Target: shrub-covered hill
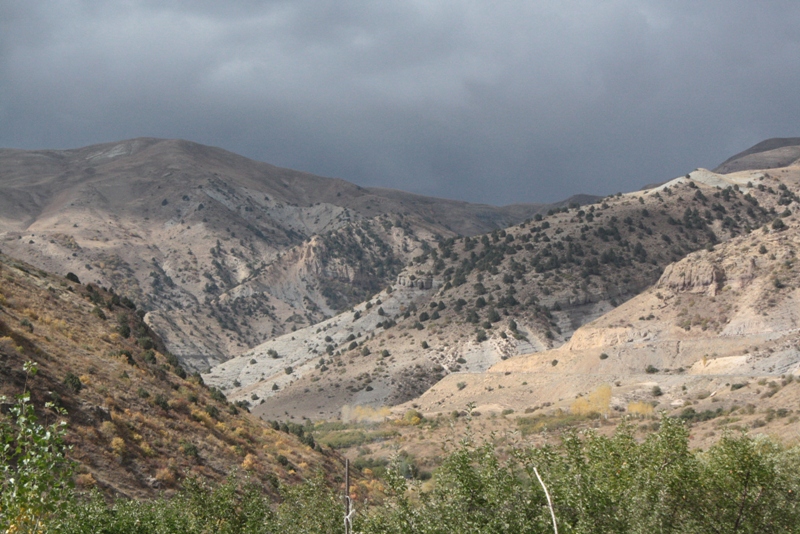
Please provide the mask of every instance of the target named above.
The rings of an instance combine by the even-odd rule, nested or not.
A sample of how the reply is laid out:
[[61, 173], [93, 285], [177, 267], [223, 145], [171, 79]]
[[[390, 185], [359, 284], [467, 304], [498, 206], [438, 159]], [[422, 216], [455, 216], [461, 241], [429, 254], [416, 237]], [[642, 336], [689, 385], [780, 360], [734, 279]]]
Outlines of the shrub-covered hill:
[[[198, 375], [188, 375], [141, 319], [142, 315], [131, 301], [89, 284], [81, 285], [73, 274], [62, 279], [0, 253], [0, 394], [7, 398], [1, 410], [7, 415], [15, 397], [27, 388], [38, 410], [48, 401], [67, 410], [69, 456], [78, 463], [76, 482], [82, 488], [98, 487], [106, 493], [140, 497], [179, 487], [186, 476], [217, 482], [236, 470], [246, 473], [273, 493], [281, 481], [296, 482], [321, 471], [330, 476], [341, 473], [341, 460], [331, 452], [325, 453], [297, 428], [293, 434], [269, 428], [245, 410], [227, 401], [221, 392], [205, 386]], [[31, 379], [22, 369], [25, 361], [36, 361], [40, 373]], [[56, 414], [40, 411], [40, 419], [52, 421]]]
[[69, 150], [0, 150], [0, 237], [4, 252], [53, 273], [75, 272], [83, 281], [115, 289], [149, 312], [145, 319], [186, 367], [201, 371], [272, 337], [321, 321], [359, 302], [392, 280], [424, 242], [433, 241], [434, 236], [474, 235], [522, 221], [550, 207], [544, 204], [497, 207], [426, 197], [395, 191], [360, 187], [340, 179], [325, 178], [257, 162], [223, 150], [186, 141], [142, 138]]
[[[392, 292], [385, 291], [349, 312], [317, 325], [271, 341], [215, 368], [206, 378], [238, 400], [260, 399], [254, 411], [273, 419], [286, 416], [331, 417], [344, 405], [393, 405], [417, 397], [446, 374], [461, 371], [480, 372], [503, 359], [520, 354], [539, 352], [562, 345], [580, 327], [655, 284], [666, 266], [701, 248], [708, 248], [770, 222], [797, 199], [796, 176], [784, 184], [781, 177], [758, 171], [724, 176], [700, 170], [653, 189], [612, 196], [594, 204], [566, 206], [516, 226], [475, 237], [441, 239], [436, 247], [426, 248], [400, 276]], [[276, 352], [287, 357], [283, 360], [269, 356]]]

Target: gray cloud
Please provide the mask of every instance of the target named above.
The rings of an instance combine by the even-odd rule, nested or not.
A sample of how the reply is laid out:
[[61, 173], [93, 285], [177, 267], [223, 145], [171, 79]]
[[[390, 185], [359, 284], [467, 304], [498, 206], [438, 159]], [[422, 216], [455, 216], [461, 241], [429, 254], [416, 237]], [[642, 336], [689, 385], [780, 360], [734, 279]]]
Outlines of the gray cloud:
[[799, 135], [800, 101], [796, 96], [800, 73], [800, 6], [796, 2], [579, 0], [531, 2], [442, 1], [438, 2], [292, 1], [131, 0], [40, 2], [6, 0], [0, 3], [0, 145], [27, 148], [65, 148], [138, 136], [180, 137], [218, 146], [271, 163], [373, 185], [494, 204], [556, 200], [578, 192], [606, 194], [677, 176], [699, 166], [711, 166], [766, 137]]

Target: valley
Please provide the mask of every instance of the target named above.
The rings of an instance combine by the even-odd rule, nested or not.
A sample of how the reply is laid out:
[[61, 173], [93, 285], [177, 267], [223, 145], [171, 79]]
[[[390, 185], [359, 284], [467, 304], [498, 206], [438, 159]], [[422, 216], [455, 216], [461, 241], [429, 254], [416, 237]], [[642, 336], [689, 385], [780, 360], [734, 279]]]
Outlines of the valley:
[[[415, 469], [433, 470], [441, 455], [437, 445], [469, 432], [505, 445], [553, 443], [564, 428], [592, 428], [608, 433], [630, 417], [642, 438], [657, 428], [661, 412], [691, 423], [693, 445], [707, 447], [728, 429], [767, 432], [783, 440], [796, 440], [799, 351], [797, 250], [800, 173], [796, 140], [769, 140], [730, 159], [713, 171], [698, 169], [654, 187], [602, 197], [578, 196], [555, 205], [479, 206], [368, 188], [257, 163], [220, 150], [181, 141], [139, 139], [73, 151], [30, 153], [3, 150], [1, 251], [40, 270], [66, 274], [131, 307], [157, 342], [155, 359], [172, 358], [196, 386], [172, 385], [193, 399], [200, 382], [237, 408], [281, 428], [302, 429], [327, 451], [335, 449], [365, 467], [378, 468], [401, 449]], [[27, 308], [14, 305], [12, 324], [20, 324]], [[137, 340], [128, 352], [143, 355]]]

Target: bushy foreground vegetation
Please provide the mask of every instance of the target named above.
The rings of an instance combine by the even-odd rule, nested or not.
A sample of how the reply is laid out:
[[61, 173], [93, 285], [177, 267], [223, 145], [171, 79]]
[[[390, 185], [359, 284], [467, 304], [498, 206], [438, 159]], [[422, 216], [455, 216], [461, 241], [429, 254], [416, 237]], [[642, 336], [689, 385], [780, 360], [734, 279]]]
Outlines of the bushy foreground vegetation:
[[[554, 531], [547, 499], [533, 469], [538, 470], [551, 495], [560, 533], [669, 533], [800, 532], [800, 509], [797, 498], [800, 487], [800, 448], [784, 448], [768, 438], [728, 434], [706, 452], [689, 450], [687, 428], [681, 420], [664, 417], [659, 430], [641, 443], [634, 439], [632, 426], [621, 425], [611, 438], [593, 432], [565, 434], [560, 445], [517, 449], [503, 455], [490, 444], [476, 444], [466, 438], [448, 455], [430, 483], [409, 483], [396, 470], [388, 469], [382, 497], [358, 504], [353, 531], [368, 533], [431, 533], [476, 532], [545, 533]], [[40, 425], [26, 394], [8, 408], [9, 417], [0, 420], [0, 467], [4, 475], [0, 491], [0, 532], [127, 533], [326, 533], [343, 531], [342, 489], [328, 486], [321, 477], [281, 488], [281, 502], [274, 503], [259, 485], [235, 477], [216, 487], [189, 478], [176, 496], [148, 501], [118, 500], [110, 505], [99, 494], [81, 495], [70, 488], [70, 464], [64, 460], [63, 427], [58, 423]]]

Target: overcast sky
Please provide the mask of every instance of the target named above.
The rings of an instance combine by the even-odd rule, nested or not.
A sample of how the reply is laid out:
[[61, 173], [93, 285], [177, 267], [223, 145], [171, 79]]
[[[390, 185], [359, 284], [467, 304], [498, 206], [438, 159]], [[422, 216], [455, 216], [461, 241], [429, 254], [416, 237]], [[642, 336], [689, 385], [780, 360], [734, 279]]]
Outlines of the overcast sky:
[[392, 187], [430, 195], [496, 204], [555, 201], [576, 193], [608, 194], [671, 178], [699, 167], [710, 167], [765, 138], [800, 136], [800, 1], [709, 0], [397, 1], [319, 0], [0, 0], [0, 147], [69, 148], [141, 136], [182, 138], [217, 146], [263, 161], [370, 186]]

